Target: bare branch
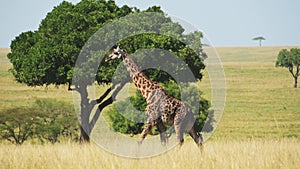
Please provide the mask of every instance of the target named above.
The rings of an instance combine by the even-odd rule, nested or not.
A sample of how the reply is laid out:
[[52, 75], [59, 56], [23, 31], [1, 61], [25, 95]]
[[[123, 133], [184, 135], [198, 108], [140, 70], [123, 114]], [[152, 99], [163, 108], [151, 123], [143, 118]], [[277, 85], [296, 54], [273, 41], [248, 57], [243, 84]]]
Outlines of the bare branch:
[[293, 66], [290, 66], [289, 69], [290, 72], [295, 79], [295, 75], [293, 71]]
[[89, 125], [90, 125], [90, 126], [91, 131], [94, 127], [94, 126], [99, 118], [102, 111], [105, 107], [113, 103], [113, 99], [115, 99], [112, 97], [116, 96], [125, 85], [127, 81], [124, 81], [117, 87], [116, 88], [112, 94], [112, 96], [107, 99], [99, 105], [97, 110], [92, 119]]

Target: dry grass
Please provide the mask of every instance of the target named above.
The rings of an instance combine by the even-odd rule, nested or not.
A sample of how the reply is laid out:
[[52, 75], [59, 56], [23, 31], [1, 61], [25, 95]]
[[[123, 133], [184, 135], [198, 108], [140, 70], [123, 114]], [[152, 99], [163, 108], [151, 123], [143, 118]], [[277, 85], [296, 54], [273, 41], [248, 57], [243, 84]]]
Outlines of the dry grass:
[[26, 168], [30, 169], [35, 168], [71, 168], [75, 169], [90, 168], [103, 168], [122, 169], [143, 168], [147, 169], [164, 168], [171, 168], [176, 169], [187, 168], [191, 169], [206, 168], [222, 169], [227, 168], [249, 168], [258, 169], [256, 168], [274, 169], [278, 168], [283, 169], [297, 169], [300, 165], [300, 149], [299, 142], [294, 139], [266, 140], [259, 140], [259, 139], [240, 141], [229, 141], [222, 139], [223, 140], [210, 141], [206, 143], [202, 152], [197, 148], [195, 144], [189, 141], [180, 149], [177, 147], [170, 151], [159, 156], [143, 159], [133, 159], [116, 156], [105, 151], [94, 145], [86, 146], [74, 144], [43, 145], [25, 145], [18, 147], [11, 145], [0, 145], [0, 152], [1, 168], [5, 169], [10, 168]]

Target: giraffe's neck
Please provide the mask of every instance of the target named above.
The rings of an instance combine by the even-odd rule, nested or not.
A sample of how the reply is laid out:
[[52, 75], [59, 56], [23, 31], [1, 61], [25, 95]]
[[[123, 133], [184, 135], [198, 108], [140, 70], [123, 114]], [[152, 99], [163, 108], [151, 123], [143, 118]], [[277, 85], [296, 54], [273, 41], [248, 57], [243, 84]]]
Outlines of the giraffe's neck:
[[126, 55], [123, 60], [125, 66], [130, 75], [131, 78], [137, 88], [141, 93], [144, 98], [146, 98], [146, 101], [149, 97], [151, 92], [155, 89], [160, 88], [160, 85], [157, 83], [152, 81], [141, 71], [140, 70], [131, 57], [127, 54]]
[[137, 74], [141, 72], [138, 67], [133, 60], [127, 53], [123, 60], [125, 66], [130, 75], [131, 79], [132, 78]]

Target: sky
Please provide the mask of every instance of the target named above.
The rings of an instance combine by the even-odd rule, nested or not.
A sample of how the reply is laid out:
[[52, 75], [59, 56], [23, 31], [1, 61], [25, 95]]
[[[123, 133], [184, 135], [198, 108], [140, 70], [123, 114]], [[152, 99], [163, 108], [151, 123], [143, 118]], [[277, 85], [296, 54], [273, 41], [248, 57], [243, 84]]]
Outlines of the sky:
[[[217, 46], [257, 46], [259, 42], [251, 40], [255, 37], [262, 36], [266, 39], [262, 44], [265, 46], [300, 46], [300, 0], [116, 0], [117, 6], [127, 5], [131, 7], [136, 7], [142, 10], [154, 5], [158, 5], [170, 16], [174, 16], [192, 25], [204, 33], [205, 38], [210, 41], [210, 45]], [[12, 40], [22, 32], [31, 30], [33, 31], [37, 29], [42, 19], [56, 6], [60, 4], [63, 0], [2, 0], [0, 8], [0, 20], [2, 21], [0, 27], [0, 48], [9, 47]], [[80, 0], [67, 0], [75, 5]]]

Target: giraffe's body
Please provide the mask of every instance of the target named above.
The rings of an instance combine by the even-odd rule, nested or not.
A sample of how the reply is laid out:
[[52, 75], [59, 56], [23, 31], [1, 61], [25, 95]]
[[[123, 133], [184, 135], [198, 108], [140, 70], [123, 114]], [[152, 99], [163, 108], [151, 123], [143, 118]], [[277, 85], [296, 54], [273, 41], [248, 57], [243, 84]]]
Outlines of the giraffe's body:
[[160, 137], [163, 145], [167, 142], [166, 128], [165, 125], [174, 125], [176, 134], [181, 145], [184, 141], [183, 136], [184, 132], [188, 132], [192, 138], [193, 138], [197, 145], [202, 145], [202, 135], [195, 132], [194, 125], [195, 120], [190, 108], [183, 102], [171, 96], [156, 82], [151, 81], [138, 67], [129, 55], [122, 49], [118, 48], [114, 50], [106, 60], [106, 61], [118, 58], [122, 58], [125, 66], [130, 75], [131, 78], [135, 85], [141, 93], [146, 100], [147, 104], [146, 111], [147, 121], [144, 129], [142, 133], [140, 138], [139, 143], [143, 143], [142, 142], [153, 126], [157, 126], [157, 128], [160, 133]]

